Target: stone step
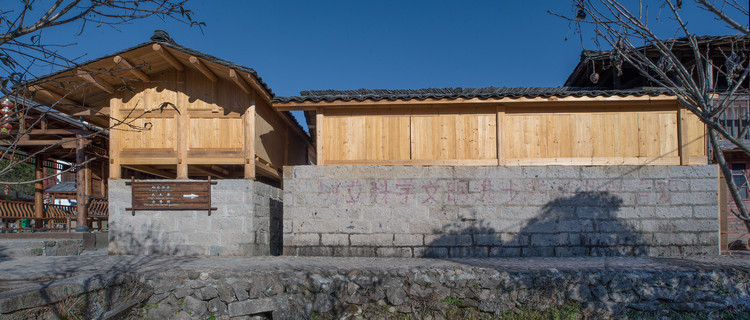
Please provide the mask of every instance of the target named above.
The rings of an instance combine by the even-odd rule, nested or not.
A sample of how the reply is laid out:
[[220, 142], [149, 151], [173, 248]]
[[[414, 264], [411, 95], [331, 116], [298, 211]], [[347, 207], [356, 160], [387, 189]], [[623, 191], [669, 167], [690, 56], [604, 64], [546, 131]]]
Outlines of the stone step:
[[83, 239], [4, 239], [0, 241], [0, 259], [24, 257], [43, 256], [63, 256], [80, 255], [84, 247], [84, 243]]

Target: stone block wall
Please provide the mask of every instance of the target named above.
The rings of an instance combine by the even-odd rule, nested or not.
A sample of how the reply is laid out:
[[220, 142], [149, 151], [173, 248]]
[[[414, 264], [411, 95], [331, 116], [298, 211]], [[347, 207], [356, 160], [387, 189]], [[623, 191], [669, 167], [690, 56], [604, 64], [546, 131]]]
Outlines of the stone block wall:
[[241, 256], [268, 255], [272, 247], [280, 247], [280, 239], [276, 239], [277, 244], [272, 246], [272, 219], [278, 219], [281, 215], [282, 194], [280, 189], [250, 180], [218, 180], [216, 185], [212, 186], [212, 206], [218, 208], [209, 215], [206, 211], [162, 211], [140, 210], [134, 215], [124, 209], [131, 206], [131, 187], [124, 184], [126, 180], [109, 179], [109, 254], [144, 254]]
[[326, 256], [445, 257], [592, 256], [648, 255], [655, 256], [674, 256], [718, 254], [718, 169], [711, 165], [694, 166], [563, 166], [527, 167], [429, 167], [407, 166], [306, 166], [286, 167], [284, 173], [284, 254]]

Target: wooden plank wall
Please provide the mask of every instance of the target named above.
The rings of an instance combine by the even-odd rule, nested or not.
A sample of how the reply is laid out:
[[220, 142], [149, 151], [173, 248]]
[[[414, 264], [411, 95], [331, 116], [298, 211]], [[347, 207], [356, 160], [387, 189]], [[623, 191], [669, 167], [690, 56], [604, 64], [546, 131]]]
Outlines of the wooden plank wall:
[[[464, 105], [445, 107], [437, 106], [417, 108], [399, 107], [375, 109], [322, 109], [322, 145], [324, 164], [404, 164], [427, 165], [513, 165], [680, 164], [680, 138], [686, 141], [687, 163], [698, 164], [706, 162], [704, 127], [694, 115], [686, 113], [686, 136], [681, 137], [679, 114], [676, 105], [642, 106], [600, 105], [556, 107], [534, 105], [491, 107]], [[502, 140], [497, 142], [498, 132]]]
[[[167, 71], [150, 75], [152, 81], [135, 84], [130, 92], [122, 93], [110, 101], [113, 115], [117, 114], [139, 129], [150, 123], [149, 130], [136, 130], [121, 126], [111, 138], [115, 140], [111, 145], [113, 154], [118, 155], [119, 165], [177, 165], [184, 160], [188, 165], [235, 165], [254, 164], [255, 159], [245, 160], [245, 134], [246, 126], [243, 116], [250, 106], [257, 103], [254, 126], [248, 126], [255, 136], [247, 141], [255, 141], [255, 154], [262, 160], [279, 168], [286, 164], [306, 164], [306, 154], [298, 152], [291, 158], [289, 148], [307, 150], [307, 143], [296, 134], [288, 132], [286, 123], [263, 101], [256, 102], [232, 82], [220, 78], [216, 85], [198, 71], [186, 68], [182, 75], [175, 71]], [[157, 107], [163, 102], [170, 102], [179, 107], [180, 112], [169, 106], [160, 111]], [[180, 144], [185, 146], [185, 156], [180, 155]], [[113, 169], [111, 173], [116, 173], [118, 169]], [[300, 160], [299, 153], [304, 155]]]

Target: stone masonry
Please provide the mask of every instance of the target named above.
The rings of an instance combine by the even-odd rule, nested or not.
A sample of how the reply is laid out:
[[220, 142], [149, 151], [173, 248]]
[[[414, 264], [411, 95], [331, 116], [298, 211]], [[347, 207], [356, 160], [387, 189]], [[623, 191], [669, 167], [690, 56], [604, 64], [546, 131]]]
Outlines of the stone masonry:
[[284, 253], [290, 255], [420, 257], [610, 256], [631, 255], [676, 256], [718, 254], [718, 169], [711, 165], [691, 166], [569, 166], [521, 167], [430, 167], [408, 166], [306, 166], [286, 167], [284, 173]]
[[[109, 184], [109, 253], [114, 254], [144, 254], [240, 256], [267, 255], [274, 249], [278, 255], [281, 239], [272, 239], [271, 234], [275, 225], [271, 222], [280, 220], [282, 196], [281, 190], [262, 183], [249, 180], [218, 180], [216, 185], [212, 186], [212, 206], [218, 208], [209, 215], [206, 211], [137, 211], [135, 215], [124, 209], [131, 206], [131, 187], [124, 184], [126, 180], [110, 179]], [[278, 243], [272, 245], [273, 240]]]

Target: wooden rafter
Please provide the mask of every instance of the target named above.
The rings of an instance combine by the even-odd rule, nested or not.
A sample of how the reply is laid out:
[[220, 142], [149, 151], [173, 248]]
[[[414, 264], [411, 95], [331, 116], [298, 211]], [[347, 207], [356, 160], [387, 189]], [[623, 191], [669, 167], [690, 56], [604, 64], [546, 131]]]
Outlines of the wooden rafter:
[[212, 82], [216, 82], [218, 81], [218, 77], [210, 70], [208, 68], [205, 64], [200, 61], [200, 59], [194, 56], [190, 56], [189, 60], [192, 65], [197, 69]]
[[248, 78], [250, 84], [256, 91], [260, 93], [263, 98], [265, 102], [270, 103], [271, 99], [271, 98], [264, 88], [261, 85], [253, 75], [249, 74], [247, 74], [247, 80]]
[[229, 76], [240, 88], [242, 90], [247, 94], [251, 94], [252, 90], [248, 84], [239, 76], [237, 71], [233, 69], [229, 69]]
[[196, 171], [210, 176], [219, 178], [224, 179], [229, 178], [228, 174], [225, 174], [223, 168], [221, 171], [217, 170], [214, 170], [213, 166], [206, 166], [192, 165], [189, 170], [194, 170]]
[[172, 54], [168, 52], [165, 48], [158, 44], [153, 44], [151, 48], [155, 51], [165, 60], [173, 67], [178, 71], [183, 71], [184, 67]]
[[124, 58], [118, 55], [113, 58], [114, 62], [123, 66], [127, 68], [129, 72], [143, 81], [150, 81], [150, 77], [135, 67]]
[[79, 77], [99, 88], [106, 92], [113, 95], [115, 91], [113, 87], [107, 83], [100, 80], [95, 79], [91, 73], [91, 72], [78, 68], [76, 71], [78, 77]]
[[44, 88], [38, 85], [34, 85], [29, 88], [37, 95], [41, 95], [45, 97], [50, 100], [58, 102], [58, 104], [62, 104], [72, 106], [84, 106], [78, 102], [68, 98], [62, 96], [54, 92]]

